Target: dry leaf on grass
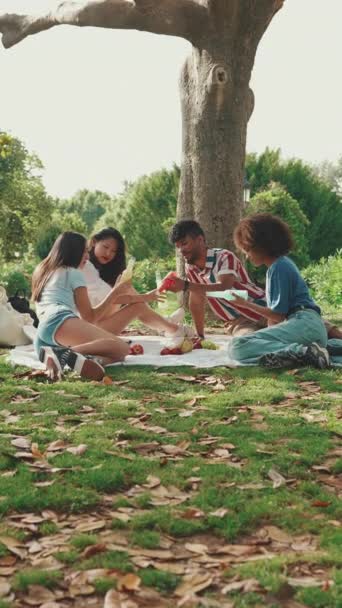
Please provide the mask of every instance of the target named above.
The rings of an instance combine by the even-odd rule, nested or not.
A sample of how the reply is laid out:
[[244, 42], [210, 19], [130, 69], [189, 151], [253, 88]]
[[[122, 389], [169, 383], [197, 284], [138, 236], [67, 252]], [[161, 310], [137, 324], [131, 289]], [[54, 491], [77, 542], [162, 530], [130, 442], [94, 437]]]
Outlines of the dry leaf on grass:
[[311, 503], [313, 507], [320, 507], [325, 508], [329, 506], [332, 503], [328, 501], [316, 500]]
[[157, 477], [152, 475], [148, 475], [146, 481], [142, 486], [147, 488], [152, 489], [160, 485], [161, 483], [160, 479]]
[[209, 515], [212, 516], [220, 518], [223, 518], [229, 511], [228, 509], [224, 508], [220, 508], [215, 511], [209, 512]]
[[77, 446], [72, 446], [66, 449], [66, 451], [74, 455], [79, 455], [77, 456], [84, 454], [88, 448], [89, 447], [85, 444], [81, 444]]
[[207, 554], [208, 552], [208, 546], [203, 544], [197, 543], [185, 543], [185, 549], [186, 549], [191, 552], [197, 554]]
[[273, 468], [271, 468], [268, 472], [267, 474], [269, 478], [273, 481], [273, 488], [275, 489], [280, 487], [284, 485], [286, 485], [286, 479], [277, 471]]
[[81, 554], [81, 557], [85, 558], [89, 558], [99, 553], [106, 552], [107, 548], [106, 544], [102, 543], [98, 543], [98, 544], [87, 546]]
[[189, 594], [193, 594], [198, 592], [210, 586], [213, 581], [213, 577], [207, 573], [197, 573], [195, 574], [191, 574], [184, 576], [182, 581], [179, 585], [174, 592], [176, 596], [181, 597]]
[[261, 588], [258, 580], [253, 578], [252, 578], [241, 581], [236, 581], [228, 584], [224, 586], [221, 590], [222, 594], [230, 593], [232, 591], [242, 591], [243, 593], [247, 593], [259, 591]]
[[260, 530], [259, 531], [259, 535], [263, 535], [264, 534], [270, 538], [274, 541], [284, 544], [291, 544], [293, 541], [293, 537], [292, 537], [278, 527], [271, 525], [267, 526], [265, 526]]
[[120, 597], [121, 597], [119, 593], [114, 589], [112, 589], [107, 592], [105, 597], [104, 600], [104, 604], [103, 608], [122, 608], [122, 603]]
[[11, 445], [21, 449], [28, 449], [28, 451], [31, 447], [31, 441], [29, 440], [25, 437], [17, 437], [17, 438], [11, 441]]
[[52, 442], [51, 442], [47, 448], [46, 452], [50, 452], [59, 451], [64, 449], [68, 446], [67, 445], [64, 441], [65, 440], [57, 440]]
[[117, 587], [119, 591], [135, 591], [139, 589], [141, 582], [141, 581], [140, 577], [132, 573], [129, 573], [117, 579]]
[[31, 606], [40, 606], [44, 602], [51, 601], [55, 600], [55, 594], [51, 591], [43, 586], [37, 585], [28, 585], [28, 593], [25, 594], [25, 602]]
[[330, 586], [335, 583], [331, 580], [324, 580], [316, 578], [309, 576], [304, 577], [289, 577], [287, 580], [290, 585], [296, 587], [322, 587], [327, 584]]
[[5, 580], [1, 580], [0, 583], [0, 598], [6, 597], [10, 592], [11, 588], [10, 584], [6, 581]]

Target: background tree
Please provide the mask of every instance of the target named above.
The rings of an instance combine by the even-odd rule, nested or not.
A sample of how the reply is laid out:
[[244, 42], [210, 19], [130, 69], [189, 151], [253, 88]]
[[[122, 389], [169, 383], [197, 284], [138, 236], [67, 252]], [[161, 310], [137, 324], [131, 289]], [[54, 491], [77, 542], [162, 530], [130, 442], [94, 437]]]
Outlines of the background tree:
[[324, 161], [318, 165], [314, 166], [313, 169], [317, 176], [321, 179], [326, 182], [328, 186], [342, 198], [342, 156], [340, 156], [337, 162], [333, 163], [330, 161]]
[[175, 221], [180, 171], [176, 164], [171, 172], [165, 169], [140, 178], [133, 183], [127, 184], [124, 192], [115, 200], [115, 204], [100, 219], [96, 225], [96, 230], [109, 225], [118, 228], [122, 233], [127, 243], [129, 251], [136, 259], [141, 260], [147, 258], [153, 259], [158, 257], [163, 258], [171, 254], [173, 249], [168, 242], [168, 226]]
[[59, 199], [56, 211], [62, 217], [66, 214], [73, 214], [78, 216], [82, 221], [84, 227], [80, 232], [84, 231], [86, 234], [90, 234], [99, 218], [103, 215], [111, 201], [111, 197], [106, 193], [98, 190], [92, 191], [85, 189], [80, 189], [75, 195], [68, 199]]
[[247, 213], [271, 213], [280, 217], [289, 224], [294, 238], [295, 246], [294, 250], [291, 254], [291, 257], [299, 267], [305, 267], [309, 262], [307, 233], [309, 225], [309, 221], [301, 209], [299, 203], [288, 193], [284, 187], [274, 182], [272, 182], [267, 189], [259, 192], [253, 196], [247, 209]]
[[265, 189], [273, 181], [278, 182], [284, 186], [293, 199], [297, 200], [301, 209], [310, 222], [308, 229], [308, 252], [311, 260], [317, 260], [333, 253], [341, 246], [342, 222], [342, 199], [328, 184], [326, 180], [319, 177], [313, 167], [298, 159], [281, 160], [280, 150], [267, 149], [261, 155], [253, 154], [248, 154], [246, 158], [246, 171], [251, 188], [253, 194]]
[[52, 199], [47, 195], [40, 176], [42, 165], [39, 159], [34, 155], [30, 155], [20, 140], [0, 131], [0, 253], [5, 262], [16, 258], [16, 254], [20, 254], [27, 250], [29, 244], [33, 242], [41, 224], [42, 218], [49, 216], [52, 210]]
[[29, 35], [63, 24], [139, 30], [159, 34], [182, 37], [192, 43], [192, 53], [185, 63], [181, 78], [181, 99], [183, 122], [183, 158], [178, 210], [178, 218], [193, 218], [199, 221], [206, 231], [209, 243], [221, 246], [233, 246], [232, 233], [241, 213], [247, 123], [253, 110], [254, 98], [249, 83], [258, 44], [276, 12], [282, 7], [284, 0], [89, 0], [83, 4], [67, 1], [59, 3], [56, 9], [37, 16], [11, 14], [0, 17], [0, 30], [3, 34], [4, 47], [10, 47]]

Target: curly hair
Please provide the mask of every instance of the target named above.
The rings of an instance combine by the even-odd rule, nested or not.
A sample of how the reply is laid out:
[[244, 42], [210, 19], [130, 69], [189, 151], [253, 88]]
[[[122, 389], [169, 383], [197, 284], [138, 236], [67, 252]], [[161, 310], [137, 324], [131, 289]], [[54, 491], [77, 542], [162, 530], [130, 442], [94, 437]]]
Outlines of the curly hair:
[[243, 251], [247, 252], [253, 249], [259, 251], [268, 256], [277, 257], [288, 254], [294, 245], [290, 229], [287, 223], [277, 216], [267, 213], [257, 213], [242, 219], [234, 230], [234, 241], [236, 246]]

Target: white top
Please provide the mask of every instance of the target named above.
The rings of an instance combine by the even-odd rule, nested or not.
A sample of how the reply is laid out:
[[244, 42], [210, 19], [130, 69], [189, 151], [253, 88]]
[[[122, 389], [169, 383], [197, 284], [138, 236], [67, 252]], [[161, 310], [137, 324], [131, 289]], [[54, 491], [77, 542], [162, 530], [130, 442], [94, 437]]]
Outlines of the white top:
[[36, 305], [38, 317], [45, 316], [49, 311], [54, 312], [56, 306], [62, 306], [78, 315], [78, 313], [74, 297], [74, 290], [80, 287], [86, 287], [86, 282], [83, 273], [78, 269], [69, 267], [67, 268], [60, 268], [55, 271], [50, 278], [41, 292], [40, 299]]
[[89, 261], [87, 261], [82, 270], [85, 279], [88, 292], [89, 299], [93, 307], [101, 303], [111, 290], [111, 286], [106, 283], [100, 276], [98, 271], [93, 264]]

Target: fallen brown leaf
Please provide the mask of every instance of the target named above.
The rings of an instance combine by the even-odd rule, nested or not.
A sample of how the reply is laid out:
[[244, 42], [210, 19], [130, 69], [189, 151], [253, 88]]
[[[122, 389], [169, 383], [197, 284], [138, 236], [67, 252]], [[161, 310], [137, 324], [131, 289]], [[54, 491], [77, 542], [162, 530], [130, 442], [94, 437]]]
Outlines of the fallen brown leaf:
[[174, 592], [176, 596], [181, 597], [187, 595], [191, 593], [196, 593], [210, 586], [213, 582], [213, 578], [210, 574], [206, 573], [195, 573], [195, 574], [184, 575], [182, 582], [181, 582]]
[[139, 589], [141, 582], [141, 581], [140, 577], [132, 573], [129, 573], [117, 579], [117, 587], [119, 591], [135, 591]]
[[267, 474], [269, 478], [273, 481], [273, 488], [275, 489], [284, 485], [286, 485], [286, 479], [277, 471], [273, 468], [271, 468], [268, 472]]

